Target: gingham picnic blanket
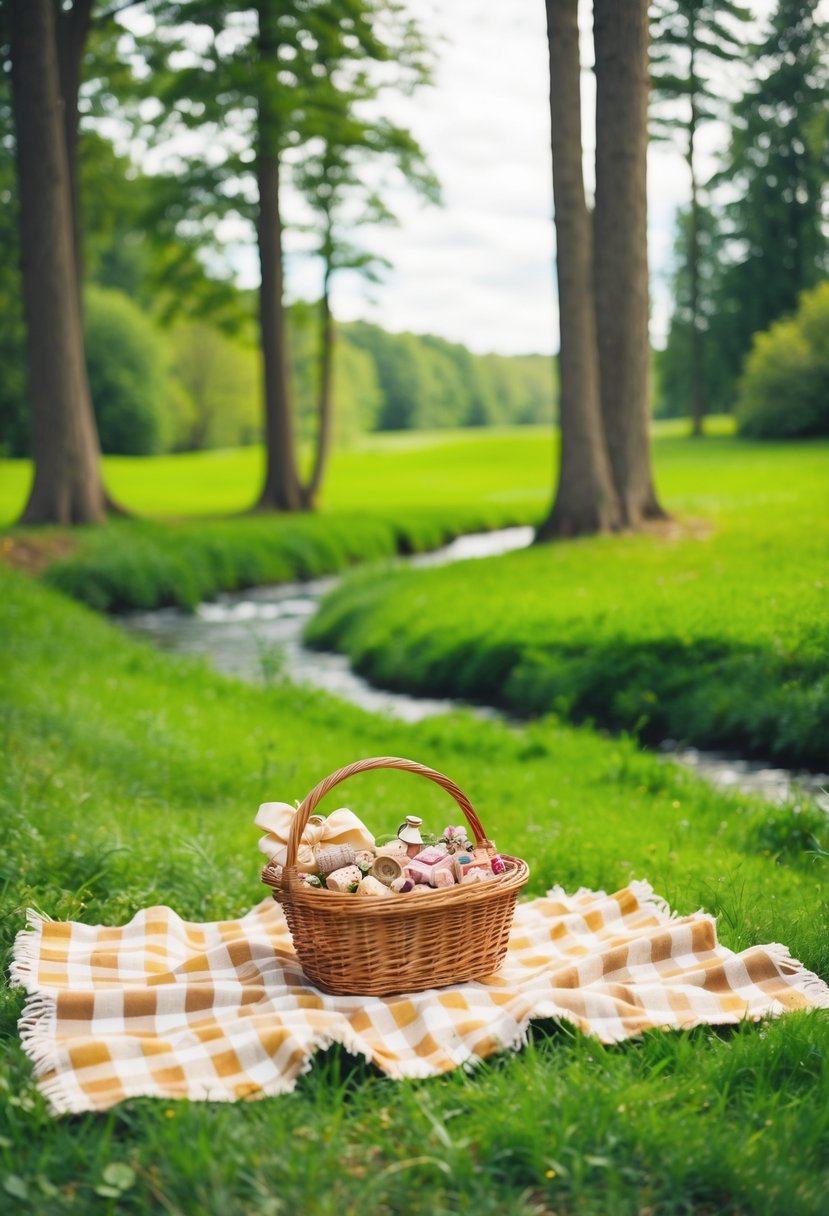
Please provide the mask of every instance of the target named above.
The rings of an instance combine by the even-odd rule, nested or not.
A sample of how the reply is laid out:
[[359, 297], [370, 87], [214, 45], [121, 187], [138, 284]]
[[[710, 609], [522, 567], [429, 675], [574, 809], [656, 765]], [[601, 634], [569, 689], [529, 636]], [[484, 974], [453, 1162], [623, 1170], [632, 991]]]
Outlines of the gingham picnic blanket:
[[288, 1092], [315, 1052], [337, 1042], [394, 1078], [433, 1076], [523, 1044], [532, 1019], [563, 1019], [606, 1042], [618, 1042], [652, 1028], [679, 1028], [753, 1020], [813, 1006], [829, 1007], [829, 988], [777, 946], [757, 946], [736, 954], [718, 944], [714, 919], [703, 913], [677, 918], [644, 882], [609, 895], [584, 889], [571, 896], [558, 889], [518, 906], [504, 968], [485, 981], [384, 998], [328, 995], [311, 986], [300, 971], [281, 909], [269, 898], [240, 919], [204, 924], [186, 923], [169, 908], [153, 906], [119, 928], [50, 921], [32, 913], [16, 940], [11, 979], [30, 993], [19, 1025], [23, 1045], [33, 1061], [41, 1088], [55, 1113], [103, 1110], [128, 1097], [149, 1096], [227, 1101]]

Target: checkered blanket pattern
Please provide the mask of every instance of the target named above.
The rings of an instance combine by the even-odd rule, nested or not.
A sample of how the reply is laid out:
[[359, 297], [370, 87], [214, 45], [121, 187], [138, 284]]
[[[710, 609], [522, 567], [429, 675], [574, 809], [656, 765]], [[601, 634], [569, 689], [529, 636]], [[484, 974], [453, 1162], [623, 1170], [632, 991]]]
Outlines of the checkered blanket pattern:
[[337, 1042], [395, 1078], [432, 1076], [523, 1044], [532, 1019], [561, 1018], [606, 1042], [618, 1042], [654, 1027], [676, 1028], [754, 1020], [814, 1006], [829, 1007], [829, 988], [777, 946], [758, 946], [736, 954], [718, 944], [714, 919], [703, 913], [678, 918], [641, 882], [612, 894], [582, 890], [571, 896], [558, 889], [517, 907], [508, 956], [501, 972], [485, 981], [387, 998], [327, 995], [309, 985], [298, 965], [280, 907], [268, 898], [240, 919], [204, 924], [188, 924], [167, 907], [149, 907], [120, 928], [48, 921], [30, 912], [28, 929], [18, 933], [11, 979], [30, 993], [20, 1024], [22, 1042], [33, 1061], [41, 1087], [55, 1113], [102, 1110], [136, 1095], [229, 1101], [289, 1091], [317, 1051]]

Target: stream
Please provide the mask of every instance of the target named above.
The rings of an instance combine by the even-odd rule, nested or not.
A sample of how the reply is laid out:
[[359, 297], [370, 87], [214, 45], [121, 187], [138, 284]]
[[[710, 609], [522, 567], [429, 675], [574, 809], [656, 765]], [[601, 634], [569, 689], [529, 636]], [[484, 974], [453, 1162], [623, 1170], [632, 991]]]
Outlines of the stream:
[[[208, 658], [213, 667], [224, 674], [252, 682], [265, 683], [280, 680], [317, 687], [368, 710], [412, 722], [463, 707], [483, 718], [504, 718], [499, 711], [454, 700], [418, 697], [377, 689], [351, 670], [347, 656], [305, 648], [301, 639], [306, 621], [316, 612], [320, 599], [338, 583], [339, 576], [255, 588], [236, 593], [222, 593], [213, 601], [200, 604], [193, 615], [170, 607], [117, 618], [127, 632], [148, 639], [162, 651]], [[801, 793], [809, 794], [829, 813], [829, 774], [797, 772], [690, 748], [679, 749], [667, 740], [660, 754], [688, 768], [721, 789], [754, 793], [777, 803]], [[438, 550], [401, 560], [419, 568], [504, 554], [531, 544], [532, 527], [515, 527], [463, 536]]]

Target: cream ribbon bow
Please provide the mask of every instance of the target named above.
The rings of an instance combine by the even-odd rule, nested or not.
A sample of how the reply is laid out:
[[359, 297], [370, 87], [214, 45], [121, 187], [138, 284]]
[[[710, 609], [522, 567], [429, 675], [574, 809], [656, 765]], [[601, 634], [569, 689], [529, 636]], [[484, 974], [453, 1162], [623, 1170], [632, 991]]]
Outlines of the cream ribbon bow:
[[[302, 834], [296, 862], [297, 871], [314, 872], [317, 868], [313, 849], [319, 844], [332, 845], [351, 844], [355, 850], [373, 849], [375, 844], [374, 837], [360, 820], [349, 809], [339, 808], [327, 817], [312, 815]], [[269, 802], [261, 805], [255, 818], [254, 823], [268, 833], [258, 841], [258, 847], [273, 861], [282, 866], [286, 864], [288, 839], [296, 814], [296, 809], [288, 804], [280, 802]]]

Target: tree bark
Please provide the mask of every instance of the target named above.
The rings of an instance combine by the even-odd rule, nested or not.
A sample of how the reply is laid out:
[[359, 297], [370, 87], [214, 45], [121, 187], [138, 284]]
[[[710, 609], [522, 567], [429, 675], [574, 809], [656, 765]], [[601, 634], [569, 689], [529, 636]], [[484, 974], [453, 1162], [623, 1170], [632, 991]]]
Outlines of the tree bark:
[[90, 30], [94, 0], [75, 0], [71, 8], [60, 11], [57, 16], [56, 31], [60, 90], [63, 106], [63, 123], [73, 223], [73, 238], [79, 291], [83, 276], [83, 259], [82, 228], [80, 216], [78, 174], [79, 95], [81, 80], [81, 69], [84, 51]]
[[330, 304], [331, 267], [329, 263], [325, 270], [320, 310], [321, 348], [320, 353], [320, 370], [317, 413], [318, 423], [313, 466], [308, 482], [302, 487], [303, 506], [310, 511], [316, 507], [318, 495], [330, 452], [332, 433], [332, 379], [334, 340], [334, 327]]
[[[280, 179], [279, 121], [268, 87], [277, 87], [265, 79], [262, 72], [258, 110], [257, 178], [259, 192], [258, 243], [261, 272], [259, 311], [263, 362], [266, 466], [264, 483], [257, 505], [258, 510], [298, 511], [302, 508], [301, 488], [296, 464], [293, 404], [291, 396], [284, 314], [282, 228], [279, 197]], [[273, 64], [275, 80], [279, 35], [274, 27], [274, 9], [267, 0], [261, 0], [258, 6], [259, 26], [259, 51], [262, 65]]]
[[594, 0], [594, 33], [597, 93], [596, 106], [596, 195], [594, 217], [595, 264], [594, 273], [602, 416], [623, 525], [636, 528], [644, 519], [664, 516], [655, 496], [651, 468], [649, 434], [649, 395], [650, 351], [648, 329], [647, 181], [648, 0]]
[[699, 230], [699, 195], [696, 171], [695, 154], [697, 123], [696, 32], [695, 11], [690, 14], [689, 34], [690, 54], [689, 78], [690, 82], [690, 119], [688, 129], [688, 162], [691, 189], [688, 246], [690, 337], [690, 361], [692, 437], [704, 437], [704, 418], [706, 411], [703, 344], [700, 323], [699, 263], [700, 259]]
[[57, 58], [53, 0], [11, 0], [9, 7], [12, 74], [20, 200], [23, 291], [27, 331], [34, 481], [21, 523], [71, 524], [101, 522], [105, 516], [105, 497], [100, 472], [100, 452], [87, 379], [73, 238], [73, 225]]
[[620, 517], [603, 430], [600, 403], [595, 315], [592, 294], [592, 234], [584, 191], [582, 164], [578, 0], [546, 0], [550, 71], [551, 140], [557, 253], [556, 258], [560, 321], [560, 426], [561, 440], [558, 487], [551, 511], [535, 537], [540, 541], [610, 530], [619, 526]]

